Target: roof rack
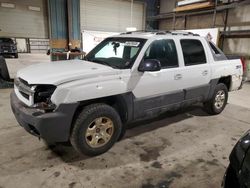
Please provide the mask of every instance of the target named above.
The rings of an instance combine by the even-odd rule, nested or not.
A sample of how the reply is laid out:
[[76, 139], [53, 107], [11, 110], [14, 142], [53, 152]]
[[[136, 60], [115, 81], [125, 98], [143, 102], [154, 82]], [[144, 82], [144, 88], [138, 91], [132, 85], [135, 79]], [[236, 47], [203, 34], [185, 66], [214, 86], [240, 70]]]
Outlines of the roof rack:
[[137, 33], [149, 33], [157, 35], [167, 35], [165, 34], [179, 35], [190, 36], [188, 35], [196, 36], [200, 36], [199, 34], [195, 34], [191, 32], [179, 31], [173, 30], [175, 31], [161, 30], [139, 30], [135, 31], [131, 31], [119, 34], [122, 35]]
[[147, 33], [152, 33], [153, 34], [159, 31], [160, 30], [138, 30], [134, 31], [130, 31], [122, 33], [120, 34], [122, 35], [127, 34], [140, 33], [144, 33], [142, 32]]
[[198, 34], [194, 34], [193, 32], [179, 31], [171, 31], [171, 34], [174, 35], [182, 35], [186, 36], [190, 35], [195, 36], [201, 36]]

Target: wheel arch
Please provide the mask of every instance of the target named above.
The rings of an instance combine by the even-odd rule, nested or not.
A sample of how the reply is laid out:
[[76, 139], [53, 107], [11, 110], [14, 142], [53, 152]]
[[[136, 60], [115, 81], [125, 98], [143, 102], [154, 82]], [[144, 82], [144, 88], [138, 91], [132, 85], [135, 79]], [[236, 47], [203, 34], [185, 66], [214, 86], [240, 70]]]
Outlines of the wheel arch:
[[207, 99], [206, 98], [205, 102], [210, 100], [212, 97], [214, 93], [216, 86], [217, 85], [221, 83], [225, 84], [229, 92], [230, 90], [232, 79], [230, 75], [228, 76], [223, 76], [219, 78], [215, 79], [212, 79], [210, 82], [210, 88]]
[[126, 94], [122, 94], [111, 96], [88, 100], [78, 102], [80, 103], [74, 114], [71, 127], [71, 130], [76, 119], [85, 106], [87, 106], [91, 104], [99, 103], [103, 103], [111, 106], [115, 109], [116, 109], [118, 113], [120, 116], [122, 122], [125, 123], [132, 120], [133, 118], [133, 97], [132, 93], [124, 93]]
[[220, 77], [217, 83], [217, 84], [221, 83], [225, 84], [228, 90], [229, 91], [231, 87], [232, 77], [231, 75], [227, 76], [224, 76]]

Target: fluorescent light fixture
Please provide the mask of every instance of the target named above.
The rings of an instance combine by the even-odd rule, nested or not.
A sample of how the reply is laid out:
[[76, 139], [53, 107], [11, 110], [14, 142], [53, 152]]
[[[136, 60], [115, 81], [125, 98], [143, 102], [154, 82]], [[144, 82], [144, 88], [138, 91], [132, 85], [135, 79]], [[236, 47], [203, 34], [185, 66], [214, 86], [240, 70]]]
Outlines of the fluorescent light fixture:
[[184, 0], [182, 1], [178, 1], [177, 5], [179, 6], [183, 6], [191, 4], [198, 3], [206, 1], [207, 0]]
[[128, 32], [136, 31], [138, 29], [135, 27], [127, 27], [126, 30]]
[[40, 7], [32, 6], [28, 6], [28, 9], [34, 11], [41, 11], [41, 8]]
[[1, 7], [8, 8], [15, 8], [15, 4], [9, 3], [1, 3]]

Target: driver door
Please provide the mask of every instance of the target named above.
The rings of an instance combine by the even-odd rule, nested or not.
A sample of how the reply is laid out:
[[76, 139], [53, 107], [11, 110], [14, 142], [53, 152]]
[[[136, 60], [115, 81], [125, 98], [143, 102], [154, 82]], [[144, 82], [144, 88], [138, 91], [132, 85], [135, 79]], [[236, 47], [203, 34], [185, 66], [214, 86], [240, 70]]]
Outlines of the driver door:
[[146, 51], [145, 55], [143, 60], [148, 59], [156, 59], [160, 61], [161, 65], [161, 70], [154, 72], [139, 72], [138, 75], [139, 76], [138, 81], [133, 91], [135, 99], [134, 108], [135, 114], [135, 118], [140, 118], [146, 115], [150, 115], [156, 113], [164, 111], [170, 108], [178, 107], [184, 99], [184, 93], [182, 89], [180, 89], [180, 78], [178, 77], [179, 65], [177, 52], [176, 47], [174, 40], [170, 39], [161, 39], [153, 42]]

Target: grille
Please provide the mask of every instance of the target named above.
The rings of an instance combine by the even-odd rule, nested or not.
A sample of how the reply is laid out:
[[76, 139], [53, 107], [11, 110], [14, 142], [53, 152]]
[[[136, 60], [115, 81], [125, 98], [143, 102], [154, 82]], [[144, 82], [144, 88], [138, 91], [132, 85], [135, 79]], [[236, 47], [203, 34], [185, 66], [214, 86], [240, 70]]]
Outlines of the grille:
[[28, 82], [20, 78], [19, 77], [19, 81], [25, 85], [29, 87], [30, 87], [32, 86], [28, 84]]
[[29, 95], [21, 91], [19, 91], [22, 96], [28, 100], [29, 100]]
[[15, 79], [15, 85], [18, 90], [18, 91], [22, 97], [29, 101], [30, 105], [32, 105], [34, 101], [34, 94], [35, 92], [33, 86], [28, 84], [28, 82], [20, 78], [16, 78], [18, 79]]

